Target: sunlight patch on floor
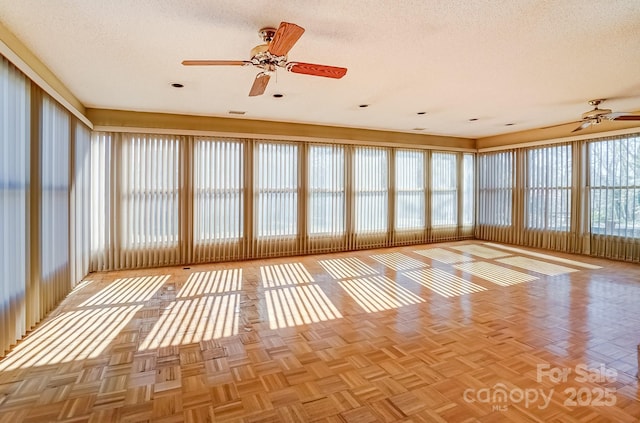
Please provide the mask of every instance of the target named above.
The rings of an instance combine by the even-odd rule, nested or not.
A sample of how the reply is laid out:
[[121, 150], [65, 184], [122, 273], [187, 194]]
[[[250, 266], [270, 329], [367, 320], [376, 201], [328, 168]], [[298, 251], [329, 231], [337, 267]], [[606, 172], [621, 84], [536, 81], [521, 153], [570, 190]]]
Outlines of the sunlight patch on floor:
[[61, 313], [39, 327], [22, 342], [18, 344], [12, 352], [0, 362], [0, 371], [56, 364], [78, 360], [98, 357], [133, 317], [137, 311], [141, 309], [143, 305], [130, 305], [128, 306], [119, 306], [91, 308]]
[[499, 244], [491, 243], [485, 243], [485, 245], [510, 251], [535, 257], [567, 264], [594, 270], [603, 268], [600, 266], [594, 265], [582, 262], [577, 261], [535, 252]]
[[470, 274], [502, 286], [507, 286], [537, 280], [538, 277], [510, 269], [490, 263], [484, 262], [474, 262], [454, 265], [453, 268], [458, 269]]
[[198, 272], [192, 273], [177, 294], [177, 298], [184, 298], [210, 294], [225, 293], [242, 290], [242, 269], [225, 269], [205, 272]]
[[344, 317], [342, 315], [322, 290], [317, 285], [304, 285], [300, 286], [292, 286], [281, 288], [272, 289], [265, 291], [266, 303], [270, 329], [276, 329], [314, 323], [340, 318]]
[[260, 278], [262, 283], [265, 288], [269, 288], [283, 286], [308, 283], [314, 282], [314, 279], [301, 263], [288, 263], [284, 264], [264, 266], [260, 266]]
[[405, 276], [438, 294], [445, 297], [452, 297], [484, 291], [488, 289], [448, 273], [440, 269], [432, 268], [430, 269], [418, 270], [405, 273]]
[[81, 307], [111, 305], [144, 302], [149, 301], [162, 286], [169, 279], [170, 275], [161, 275], [157, 276], [147, 276], [126, 278], [118, 279], [113, 282], [78, 306]]
[[377, 274], [378, 272], [357, 258], [342, 258], [340, 259], [319, 260], [319, 264], [335, 279], [343, 279], [347, 278]]
[[430, 248], [432, 249], [419, 250], [413, 251], [416, 253], [425, 257], [447, 264], [471, 261], [475, 260], [471, 257], [460, 254], [454, 253], [445, 249], [441, 248]]
[[394, 270], [398, 271], [419, 268], [424, 267], [428, 267], [428, 265], [424, 263], [407, 256], [401, 253], [389, 253], [385, 254], [381, 254], [368, 256]]
[[578, 270], [529, 258], [516, 256], [495, 260], [501, 263], [521, 268], [550, 276], [554, 276], [574, 272], [578, 272]]
[[181, 299], [170, 303], [139, 347], [140, 351], [162, 347], [174, 346], [231, 336], [238, 334], [239, 315], [238, 311], [240, 294], [226, 294], [188, 299]]
[[487, 259], [494, 259], [499, 257], [503, 257], [512, 255], [513, 254], [503, 251], [496, 250], [478, 245], [472, 244], [470, 245], [454, 246], [450, 247], [450, 248], [466, 253]]
[[373, 276], [365, 278], [340, 281], [339, 283], [355, 302], [367, 312], [376, 312], [424, 302], [425, 300], [388, 278], [383, 276]]

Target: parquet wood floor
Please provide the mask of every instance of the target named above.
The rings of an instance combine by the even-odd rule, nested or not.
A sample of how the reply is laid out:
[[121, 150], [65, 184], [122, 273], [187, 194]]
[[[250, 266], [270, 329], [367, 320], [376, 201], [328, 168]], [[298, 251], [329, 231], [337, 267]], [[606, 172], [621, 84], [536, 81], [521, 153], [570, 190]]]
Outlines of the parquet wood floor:
[[349, 422], [640, 422], [640, 393], [637, 375], [640, 327], [640, 265], [523, 249], [502, 249], [495, 244], [472, 241], [302, 257], [92, 274], [0, 363], [0, 422]]

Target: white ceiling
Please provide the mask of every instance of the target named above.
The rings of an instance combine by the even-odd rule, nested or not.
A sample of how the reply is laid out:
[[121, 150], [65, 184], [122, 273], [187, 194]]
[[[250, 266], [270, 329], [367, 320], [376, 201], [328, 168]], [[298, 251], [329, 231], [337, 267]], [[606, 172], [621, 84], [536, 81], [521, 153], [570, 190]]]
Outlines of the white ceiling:
[[[249, 1], [227, 0], [0, 0], [0, 21], [37, 55], [86, 107], [176, 113], [227, 117], [230, 110], [246, 112], [245, 118], [439, 134], [475, 138], [575, 121], [588, 108], [587, 99], [610, 98], [603, 106], [618, 111], [640, 110], [640, 2], [636, 0], [400, 0]], [[289, 60], [348, 67], [348, 74], [341, 80], [278, 72], [262, 97], [247, 97], [257, 69], [252, 67], [183, 67], [182, 59], [215, 59], [248, 60], [250, 49], [261, 42], [256, 31], [265, 26], [277, 26], [282, 21], [294, 22], [307, 30], [289, 54]], [[185, 84], [183, 89], [171, 88], [173, 81]], [[272, 98], [275, 92], [286, 95], [280, 99]]]

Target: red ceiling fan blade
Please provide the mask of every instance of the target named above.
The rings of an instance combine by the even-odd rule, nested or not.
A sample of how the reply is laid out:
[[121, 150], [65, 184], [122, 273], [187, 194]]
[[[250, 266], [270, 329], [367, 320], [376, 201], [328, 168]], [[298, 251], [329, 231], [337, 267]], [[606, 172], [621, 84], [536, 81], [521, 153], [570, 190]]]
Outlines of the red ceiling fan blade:
[[268, 51], [273, 55], [278, 56], [282, 56], [286, 55], [302, 35], [305, 29], [293, 23], [281, 22], [281, 23], [269, 45]]
[[221, 60], [184, 60], [181, 65], [188, 66], [243, 66], [253, 64], [249, 61], [243, 61]]
[[322, 65], [306, 63], [296, 62], [291, 62], [286, 65], [286, 70], [290, 72], [303, 74], [333, 78], [337, 79], [341, 78], [346, 74], [347, 70], [346, 68]]
[[268, 83], [270, 79], [270, 75], [263, 72], [260, 72], [256, 77], [250, 91], [249, 96], [257, 96], [262, 95], [265, 91]]
[[611, 120], [628, 121], [640, 121], [640, 115], [638, 114], [629, 113], [623, 112], [617, 112], [615, 113], [611, 113], [605, 116], [606, 118]]

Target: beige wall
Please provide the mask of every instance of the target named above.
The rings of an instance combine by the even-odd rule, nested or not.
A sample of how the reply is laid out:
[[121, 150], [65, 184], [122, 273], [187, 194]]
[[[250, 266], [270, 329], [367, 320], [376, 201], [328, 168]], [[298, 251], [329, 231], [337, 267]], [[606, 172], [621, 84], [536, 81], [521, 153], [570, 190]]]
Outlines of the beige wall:
[[[42, 62], [12, 33], [0, 23], [0, 44], [4, 44], [0, 52], [11, 62], [50, 95], [60, 102], [66, 107], [75, 109], [70, 111], [75, 114], [85, 115], [86, 111], [84, 106], [74, 95], [43, 62]], [[24, 63], [15, 63], [20, 61]]]

